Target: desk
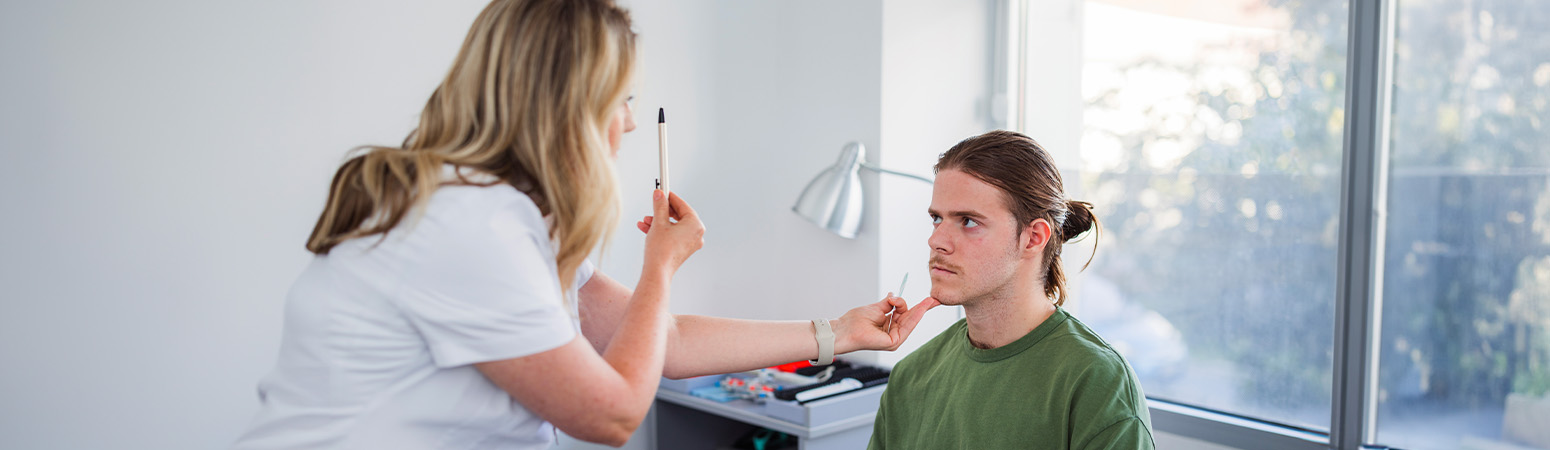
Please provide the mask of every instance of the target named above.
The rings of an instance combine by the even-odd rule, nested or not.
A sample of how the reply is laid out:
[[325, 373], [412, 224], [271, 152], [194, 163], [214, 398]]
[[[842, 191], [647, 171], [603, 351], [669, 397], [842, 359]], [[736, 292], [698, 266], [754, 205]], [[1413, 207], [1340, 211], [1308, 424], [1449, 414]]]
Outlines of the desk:
[[673, 391], [658, 389], [656, 409], [655, 449], [660, 450], [719, 450], [729, 448], [736, 439], [754, 429], [761, 427], [790, 434], [798, 439], [798, 450], [856, 450], [865, 449], [870, 439], [876, 412], [875, 403], [864, 413], [811, 426], [807, 426], [773, 417], [762, 413], [763, 407], [748, 400], [720, 403]]

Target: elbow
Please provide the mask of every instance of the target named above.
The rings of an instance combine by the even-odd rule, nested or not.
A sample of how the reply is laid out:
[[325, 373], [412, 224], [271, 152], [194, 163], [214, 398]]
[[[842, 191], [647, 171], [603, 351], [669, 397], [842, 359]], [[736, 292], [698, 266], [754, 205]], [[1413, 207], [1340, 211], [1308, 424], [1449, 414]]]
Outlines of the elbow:
[[611, 447], [618, 448], [624, 446], [628, 441], [633, 433], [631, 432], [620, 432], [617, 431], [604, 434], [600, 434], [589, 438], [579, 438], [586, 441]]
[[627, 443], [640, 423], [640, 421], [636, 421], [632, 424], [609, 421], [586, 429], [579, 429], [574, 431], [562, 430], [576, 438], [587, 442], [615, 447], [621, 447]]
[[624, 434], [622, 435], [612, 436], [603, 441], [597, 443], [607, 446], [617, 448], [623, 447], [628, 441], [630, 437], [630, 434]]
[[644, 416], [612, 422], [603, 433], [602, 439], [598, 443], [616, 448], [624, 446], [630, 439], [637, 429], [644, 422]]
[[551, 422], [562, 431], [577, 439], [592, 443], [618, 447], [625, 445], [644, 421], [650, 407], [649, 403], [629, 407], [622, 404], [605, 404], [598, 404], [588, 412], [570, 416], [566, 419]]

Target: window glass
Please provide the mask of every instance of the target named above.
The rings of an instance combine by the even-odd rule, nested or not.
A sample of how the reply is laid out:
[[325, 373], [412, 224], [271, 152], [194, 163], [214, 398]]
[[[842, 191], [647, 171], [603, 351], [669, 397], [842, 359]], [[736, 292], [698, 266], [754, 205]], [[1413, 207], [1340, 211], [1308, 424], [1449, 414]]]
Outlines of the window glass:
[[1546, 110], [1550, 94], [1550, 2], [1460, 1], [1399, 1], [1396, 5], [1387, 214], [1382, 272], [1382, 312], [1377, 391], [1377, 443], [1409, 449], [1550, 449], [1550, 263], [1550, 122]]
[[[1076, 198], [1093, 202], [1105, 229], [1093, 265], [1078, 278], [1072, 310], [1126, 356], [1151, 397], [1312, 430], [1329, 429], [1335, 280], [1343, 116], [1347, 13], [1345, 1], [1222, 0], [1169, 2], [1105, 0], [1084, 2], [1082, 12], [1082, 133], [1076, 157], [1065, 156], [1066, 184]], [[1087, 259], [1086, 251], [1065, 252], [1072, 273]]]

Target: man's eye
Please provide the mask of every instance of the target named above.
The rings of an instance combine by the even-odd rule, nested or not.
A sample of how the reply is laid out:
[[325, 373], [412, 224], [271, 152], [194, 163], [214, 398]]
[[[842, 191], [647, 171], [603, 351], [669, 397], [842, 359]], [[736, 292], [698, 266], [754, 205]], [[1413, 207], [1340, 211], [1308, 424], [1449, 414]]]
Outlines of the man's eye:
[[973, 228], [979, 226], [979, 223], [973, 219], [969, 218], [964, 218], [964, 228]]
[[933, 226], [941, 223], [943, 219], [939, 216], [933, 216], [935, 215], [931, 216]]

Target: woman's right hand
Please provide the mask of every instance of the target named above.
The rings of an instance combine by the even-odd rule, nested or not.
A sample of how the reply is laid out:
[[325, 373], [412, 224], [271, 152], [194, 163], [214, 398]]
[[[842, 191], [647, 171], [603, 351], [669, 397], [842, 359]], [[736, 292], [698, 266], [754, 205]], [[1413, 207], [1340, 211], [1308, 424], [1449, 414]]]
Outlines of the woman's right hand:
[[666, 275], [671, 276], [689, 257], [703, 246], [704, 226], [696, 212], [684, 200], [674, 193], [665, 194], [660, 190], [654, 190], [653, 197], [654, 215], [646, 217], [637, 223], [637, 227], [646, 234], [644, 270], [664, 270]]

